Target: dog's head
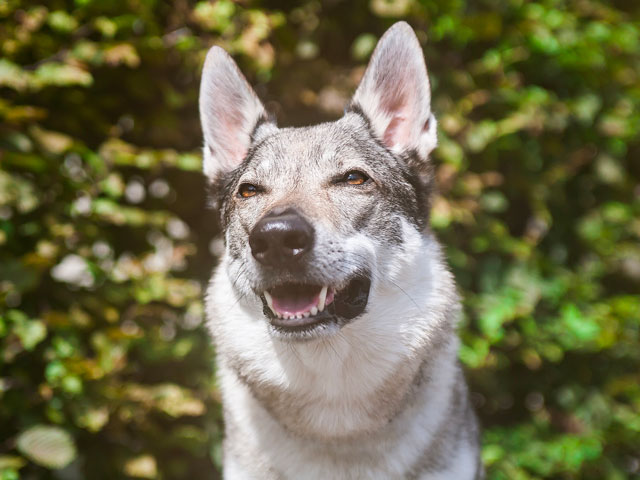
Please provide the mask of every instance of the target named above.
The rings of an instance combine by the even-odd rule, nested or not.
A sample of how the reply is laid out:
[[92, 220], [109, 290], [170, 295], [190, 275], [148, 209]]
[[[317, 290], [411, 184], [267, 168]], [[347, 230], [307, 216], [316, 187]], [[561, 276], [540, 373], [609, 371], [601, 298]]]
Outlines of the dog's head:
[[430, 185], [428, 156], [436, 143], [436, 123], [430, 108], [430, 88], [422, 51], [412, 29], [404, 22], [395, 25], [381, 38], [363, 78], [343, 117], [335, 122], [302, 128], [278, 128], [231, 58], [220, 47], [212, 47], [205, 62], [200, 95], [200, 112], [205, 141], [203, 170], [216, 187], [226, 247], [223, 264], [240, 300], [262, 301], [263, 311], [273, 334], [290, 339], [307, 339], [331, 333], [366, 311], [374, 285], [383, 283], [398, 256], [407, 255], [412, 241], [426, 228]]

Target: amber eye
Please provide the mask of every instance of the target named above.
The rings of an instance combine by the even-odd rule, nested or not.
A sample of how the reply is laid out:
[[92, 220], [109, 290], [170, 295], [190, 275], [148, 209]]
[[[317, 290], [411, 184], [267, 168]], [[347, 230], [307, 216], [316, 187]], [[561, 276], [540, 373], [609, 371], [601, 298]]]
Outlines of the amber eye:
[[345, 182], [351, 185], [362, 185], [368, 181], [369, 177], [365, 174], [359, 171], [354, 170], [347, 173], [344, 178]]
[[257, 192], [258, 194], [258, 187], [252, 184], [248, 183], [244, 183], [239, 186], [238, 195], [244, 198], [248, 198], [254, 196]]

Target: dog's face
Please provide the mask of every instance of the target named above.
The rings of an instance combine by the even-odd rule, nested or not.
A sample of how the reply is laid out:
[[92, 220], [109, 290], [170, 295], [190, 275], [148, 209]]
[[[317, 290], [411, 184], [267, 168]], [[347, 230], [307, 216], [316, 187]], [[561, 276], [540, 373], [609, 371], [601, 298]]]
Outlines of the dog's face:
[[399, 23], [383, 37], [372, 57], [371, 63], [344, 117], [335, 122], [304, 128], [279, 128], [267, 118], [261, 104], [228, 55], [216, 46], [210, 51], [204, 69], [200, 103], [205, 143], [205, 172], [216, 185], [226, 245], [224, 266], [240, 300], [262, 300], [264, 315], [273, 335], [292, 340], [309, 339], [333, 333], [366, 310], [373, 286], [382, 279], [389, 263], [406, 249], [408, 238], [426, 228], [429, 182], [427, 156], [436, 143], [436, 125], [429, 106], [429, 85], [421, 49], [411, 28]]

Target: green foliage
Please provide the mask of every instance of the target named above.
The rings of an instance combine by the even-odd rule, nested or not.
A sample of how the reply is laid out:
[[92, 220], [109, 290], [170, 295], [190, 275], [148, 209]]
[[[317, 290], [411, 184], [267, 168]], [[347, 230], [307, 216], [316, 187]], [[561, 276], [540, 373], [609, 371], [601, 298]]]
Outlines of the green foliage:
[[298, 125], [339, 117], [378, 36], [398, 18], [409, 20], [424, 45], [433, 88], [433, 108], [438, 116], [440, 145], [434, 155], [439, 192], [434, 201], [432, 224], [445, 245], [465, 302], [461, 353], [484, 426], [483, 456], [490, 479], [582, 478], [615, 480], [640, 476], [640, 162], [640, 7], [634, 2], [595, 0], [481, 0], [476, 2], [409, 0], [334, 2], [156, 2], [52, 0], [44, 5], [29, 1], [5, 0], [0, 7], [0, 479], [67, 478], [216, 478], [220, 465], [221, 422], [213, 356], [202, 318], [203, 289], [219, 249], [215, 214], [207, 208], [200, 168], [197, 98], [200, 68], [209, 45], [218, 44], [233, 53], [281, 124]]

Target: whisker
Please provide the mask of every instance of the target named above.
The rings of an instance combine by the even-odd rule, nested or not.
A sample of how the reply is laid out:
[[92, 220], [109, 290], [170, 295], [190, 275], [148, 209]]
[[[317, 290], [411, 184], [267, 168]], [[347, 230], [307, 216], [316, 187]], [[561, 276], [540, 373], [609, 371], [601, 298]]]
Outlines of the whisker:
[[225, 315], [229, 314], [230, 311], [235, 308], [240, 301], [246, 297], [246, 294], [242, 293], [236, 300], [233, 304], [225, 313]]
[[[379, 271], [380, 275], [379, 278], [373, 270], [371, 273], [372, 277], [378, 279], [382, 277], [383, 278], [394, 286], [404, 294], [414, 305], [419, 312], [421, 309], [420, 307], [413, 297], [410, 295], [399, 285], [393, 280], [391, 278], [387, 277], [380, 271], [378, 266], [375, 266], [375, 269]], [[364, 256], [354, 252], [349, 255], [366, 260]], [[337, 265], [333, 268], [340, 269]], [[341, 273], [347, 273], [349, 272], [341, 271]], [[346, 262], [348, 263], [349, 261], [347, 258]]]

